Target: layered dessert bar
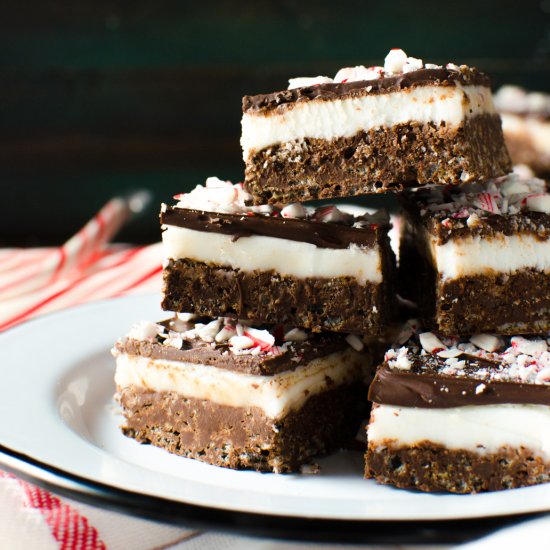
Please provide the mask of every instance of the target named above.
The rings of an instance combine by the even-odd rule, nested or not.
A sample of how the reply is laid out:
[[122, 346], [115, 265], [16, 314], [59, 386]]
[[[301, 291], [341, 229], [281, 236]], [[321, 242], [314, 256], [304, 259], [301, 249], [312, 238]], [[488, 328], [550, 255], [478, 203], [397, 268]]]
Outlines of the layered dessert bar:
[[182, 456], [229, 468], [276, 472], [297, 471], [317, 455], [325, 454], [351, 443], [368, 411], [364, 382], [372, 378], [370, 357], [361, 340], [353, 335], [313, 334], [280, 325], [271, 328], [255, 327], [226, 318], [194, 319], [189, 315], [180, 315], [158, 324], [147, 322], [137, 324], [115, 344], [117, 394], [125, 419], [122, 429], [125, 435]]
[[165, 310], [215, 316], [222, 315], [270, 323], [283, 323], [319, 331], [379, 334], [385, 331], [393, 310], [394, 257], [388, 240], [389, 220], [385, 212], [354, 216], [334, 206], [312, 207], [294, 204], [281, 208], [270, 206], [245, 206], [249, 196], [241, 185], [209, 178], [204, 186], [199, 185], [192, 192], [176, 197], [179, 201], [175, 207], [163, 206], [161, 217], [165, 258], [164, 271], [164, 293], [162, 306]]
[[366, 455], [365, 476], [383, 484], [425, 491], [448, 491], [456, 493], [471, 493], [521, 487], [550, 481], [550, 366], [549, 335], [501, 337], [489, 334], [480, 334], [467, 338], [446, 338], [428, 332], [415, 335], [402, 345], [389, 350], [369, 390], [369, 399], [374, 402], [368, 429], [368, 449]]
[[495, 106], [501, 115], [505, 140], [513, 162], [517, 164], [525, 164], [531, 167], [537, 174], [546, 176], [550, 175], [550, 95], [539, 92], [529, 92], [522, 88], [515, 86], [504, 86], [494, 95]]
[[481, 332], [494, 332], [503, 334], [536, 333], [550, 330], [550, 195], [543, 180], [512, 175], [478, 184], [471, 184], [455, 188], [429, 188], [405, 191], [400, 198], [405, 212], [400, 252], [401, 292], [406, 297], [418, 302], [424, 323], [431, 329], [447, 335], [470, 334]]
[[288, 90], [268, 94], [244, 97], [241, 142], [245, 164], [245, 182], [256, 204], [280, 203], [381, 192], [430, 183], [457, 184], [504, 175], [511, 170], [511, 162], [504, 143], [500, 118], [494, 107], [488, 77], [474, 68], [449, 64], [444, 67], [407, 56], [402, 50], [394, 49], [386, 56], [384, 67], [357, 67], [341, 69], [333, 79], [326, 77], [292, 79]]

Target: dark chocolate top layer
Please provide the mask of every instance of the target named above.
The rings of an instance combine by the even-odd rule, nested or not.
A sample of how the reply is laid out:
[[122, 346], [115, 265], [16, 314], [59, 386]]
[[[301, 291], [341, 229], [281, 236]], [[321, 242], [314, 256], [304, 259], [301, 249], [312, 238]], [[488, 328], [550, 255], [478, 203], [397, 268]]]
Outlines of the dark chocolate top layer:
[[[300, 342], [278, 342], [276, 348], [267, 353], [238, 355], [232, 352], [229, 342], [207, 342], [197, 337], [188, 339], [182, 338], [180, 347], [166, 344], [166, 337], [158, 335], [152, 338], [138, 339], [131, 336], [116, 341], [115, 350], [129, 355], [206, 365], [242, 373], [258, 375], [272, 375], [286, 371], [292, 371], [307, 364], [314, 359], [350, 348], [344, 336], [331, 333], [309, 333], [307, 340]], [[176, 325], [179, 332], [185, 332], [181, 321], [170, 319], [158, 324], [165, 327], [169, 337], [177, 337], [175, 333], [168, 334]], [[193, 329], [194, 323], [187, 325], [189, 329]], [[279, 332], [284, 333], [282, 325]]]
[[423, 69], [372, 80], [336, 83], [327, 83], [271, 93], [252, 96], [243, 96], [243, 112], [267, 112], [283, 105], [287, 108], [298, 102], [317, 100], [328, 100], [341, 99], [369, 94], [376, 94], [396, 92], [402, 89], [425, 85], [454, 86], [457, 82], [464, 85], [475, 85], [490, 86], [490, 80], [488, 76], [472, 68], [461, 67], [459, 71], [445, 68], [429, 69]]
[[441, 408], [471, 405], [509, 404], [535, 404], [550, 405], [550, 334], [527, 336], [500, 336], [489, 334], [480, 334], [469, 337], [443, 337], [431, 332], [423, 332], [415, 319], [404, 324], [396, 338], [397, 343], [385, 353], [384, 361], [378, 370], [369, 392], [369, 398], [376, 403], [408, 407]]
[[[432, 187], [407, 190], [398, 197], [409, 220], [416, 226], [421, 225], [432, 235], [437, 237], [437, 244], [444, 244], [451, 240], [471, 236], [492, 237], [498, 235], [512, 236], [521, 233], [526, 233], [534, 236], [541, 241], [550, 239], [550, 214], [535, 209], [529, 206], [531, 200], [537, 201], [543, 195], [548, 193], [547, 185], [541, 180], [521, 180], [516, 174], [494, 180], [453, 188]], [[503, 193], [503, 185], [511, 184], [513, 178], [531, 188], [531, 192], [509, 194]]]
[[385, 362], [378, 370], [369, 390], [369, 400], [381, 404], [408, 407], [431, 408], [446, 408], [473, 405], [512, 404], [527, 404], [550, 405], [550, 389], [549, 385], [531, 384], [488, 380], [483, 382], [478, 379], [465, 377], [459, 378], [439, 373], [434, 369], [404, 371], [397, 369], [392, 369]]
[[309, 243], [321, 248], [344, 249], [353, 243], [366, 248], [371, 248], [381, 241], [389, 228], [389, 223], [379, 224], [368, 224], [364, 227], [354, 227], [343, 224], [320, 222], [295, 218], [284, 218], [251, 213], [245, 214], [232, 214], [218, 213], [172, 207], [167, 207], [165, 211], [161, 213], [161, 223], [200, 231], [233, 235], [235, 241], [239, 238], [254, 235], [258, 235]]

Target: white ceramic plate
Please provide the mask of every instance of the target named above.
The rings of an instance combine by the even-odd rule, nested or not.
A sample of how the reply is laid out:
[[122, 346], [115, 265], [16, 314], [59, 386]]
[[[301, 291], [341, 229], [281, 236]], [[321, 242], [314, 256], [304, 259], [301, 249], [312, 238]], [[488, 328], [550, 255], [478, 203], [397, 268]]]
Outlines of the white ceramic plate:
[[159, 310], [159, 296], [134, 296], [86, 305], [34, 320], [0, 335], [0, 363], [3, 390], [0, 402], [0, 464], [54, 488], [85, 493], [95, 492], [114, 504], [131, 508], [133, 502], [154, 502], [156, 506], [183, 505], [187, 511], [195, 507], [206, 510], [291, 518], [349, 521], [402, 520], [439, 520], [479, 518], [550, 510], [550, 484], [502, 492], [463, 496], [412, 492], [379, 485], [362, 478], [362, 456], [358, 453], [340, 453], [321, 460], [321, 475], [279, 475], [229, 470], [174, 456], [154, 447], [141, 445], [123, 436], [118, 428], [121, 418], [114, 402], [114, 363], [110, 350], [115, 340], [139, 319], [160, 320], [165, 314]]

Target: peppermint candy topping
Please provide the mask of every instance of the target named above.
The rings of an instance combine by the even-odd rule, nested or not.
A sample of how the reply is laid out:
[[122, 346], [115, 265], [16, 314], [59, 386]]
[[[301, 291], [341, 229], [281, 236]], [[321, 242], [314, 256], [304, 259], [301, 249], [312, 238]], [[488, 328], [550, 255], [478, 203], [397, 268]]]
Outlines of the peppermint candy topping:
[[[386, 352], [385, 360], [391, 368], [411, 369], [414, 357], [421, 356], [420, 364], [425, 361], [429, 365], [434, 365], [432, 357], [438, 360], [435, 366], [441, 374], [472, 378], [487, 382], [496, 381], [510, 381], [519, 383], [550, 384], [550, 335], [531, 337], [520, 336], [506, 337], [490, 334], [475, 334], [468, 341], [455, 337], [440, 337], [430, 332], [424, 332], [412, 337], [405, 346], [392, 348]], [[471, 368], [464, 371], [467, 360]], [[476, 364], [476, 358], [482, 360]]]
[[[439, 65], [431, 64], [428, 63], [424, 65], [421, 59], [410, 57], [402, 50], [398, 48], [393, 48], [386, 56], [384, 62], [384, 66], [373, 66], [367, 67], [362, 65], [341, 68], [336, 74], [333, 79], [327, 76], [307, 77], [302, 77], [290, 79], [288, 89], [292, 89], [318, 85], [329, 83], [341, 83], [376, 80], [385, 77], [403, 73], [404, 74], [424, 68], [431, 69], [438, 69], [443, 68]], [[453, 64], [447, 64], [448, 69], [460, 71], [460, 67]]]
[[493, 215], [512, 215], [517, 214], [521, 211], [534, 211], [550, 214], [550, 195], [547, 191], [545, 180], [532, 177], [524, 177], [518, 174], [513, 173], [506, 176], [481, 183], [466, 184], [460, 188], [443, 191], [438, 188], [431, 188], [422, 199], [426, 204], [420, 213], [444, 211], [447, 217], [440, 221], [444, 226], [451, 226], [451, 219], [466, 219], [466, 224], [470, 227], [475, 225], [488, 214]]

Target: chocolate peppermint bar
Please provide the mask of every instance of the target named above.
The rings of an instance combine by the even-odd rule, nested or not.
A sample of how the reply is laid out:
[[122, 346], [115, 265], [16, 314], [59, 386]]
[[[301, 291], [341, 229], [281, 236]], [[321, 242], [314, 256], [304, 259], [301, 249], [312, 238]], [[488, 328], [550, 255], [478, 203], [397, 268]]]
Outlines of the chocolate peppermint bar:
[[368, 414], [365, 381], [372, 379], [370, 356], [360, 339], [353, 335], [313, 334], [294, 328], [281, 326], [256, 328], [227, 318], [195, 319], [189, 315], [180, 315], [158, 324], [141, 322], [115, 344], [117, 394], [125, 419], [123, 433], [141, 443], [149, 443], [173, 453], [223, 467], [278, 472], [297, 471], [316, 456], [328, 453], [351, 443], [362, 421]]
[[386, 353], [385, 360], [378, 371], [368, 393], [373, 405], [368, 431], [365, 476], [381, 483], [409, 489], [470, 493], [522, 487], [550, 481], [550, 352], [548, 348], [548, 335], [502, 337], [489, 334], [480, 334], [467, 338], [444, 338], [428, 332], [414, 335], [400, 347], [396, 345]]
[[500, 118], [494, 109], [488, 76], [467, 66], [425, 64], [397, 49], [387, 55], [384, 67], [354, 67], [340, 70], [334, 79], [326, 77], [292, 79], [288, 90], [268, 94], [244, 97], [241, 142], [245, 164], [245, 183], [256, 204], [281, 203], [400, 190], [406, 187], [431, 183], [452, 185], [504, 175], [511, 170], [511, 162], [504, 144]]
[[536, 333], [550, 329], [550, 196], [544, 181], [512, 175], [483, 183], [443, 189], [434, 187], [404, 192], [400, 198], [405, 211], [405, 219], [400, 252], [401, 293], [418, 303], [425, 326], [448, 335], [493, 332], [505, 334]]
[[223, 315], [270, 323], [284, 323], [312, 330], [380, 334], [386, 330], [394, 309], [394, 259], [387, 234], [390, 227], [388, 216], [383, 212], [353, 216], [333, 206], [314, 208], [295, 203], [282, 209], [270, 206], [250, 207], [245, 204], [249, 196], [241, 186], [209, 177], [205, 187], [199, 185], [190, 193], [178, 196], [179, 202], [175, 207], [164, 206], [161, 215], [165, 256], [163, 309], [180, 312], [189, 311], [202, 315]]
[[542, 92], [530, 92], [515, 86], [503, 86], [494, 96], [495, 106], [500, 113], [505, 140], [512, 159], [515, 164], [526, 164], [536, 173], [542, 176], [550, 175], [550, 95]]

